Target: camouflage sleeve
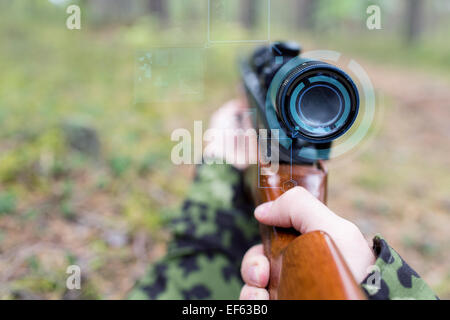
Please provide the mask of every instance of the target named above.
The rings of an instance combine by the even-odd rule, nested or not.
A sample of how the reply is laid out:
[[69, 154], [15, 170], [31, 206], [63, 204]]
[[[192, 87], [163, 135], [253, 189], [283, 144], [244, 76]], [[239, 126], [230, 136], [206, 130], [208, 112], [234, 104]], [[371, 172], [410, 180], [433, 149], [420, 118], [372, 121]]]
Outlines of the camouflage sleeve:
[[243, 178], [241, 173], [230, 165], [217, 165], [202, 165], [197, 168], [196, 177], [184, 202], [181, 209], [170, 223], [173, 239], [169, 246], [167, 254], [161, 261], [151, 267], [145, 277], [140, 280], [130, 294], [129, 298], [134, 299], [237, 299], [241, 288], [243, 284], [240, 275], [240, 265], [243, 255], [250, 246], [258, 242], [258, 226], [252, 215], [253, 209], [245, 195]]
[[366, 293], [371, 300], [392, 300], [399, 299], [412, 300], [416, 299], [423, 300], [434, 300], [438, 298], [431, 289], [425, 282], [401, 257], [395, 250], [391, 248], [381, 236], [377, 235], [373, 241], [373, 248], [377, 258], [376, 262], [371, 272], [361, 284]]

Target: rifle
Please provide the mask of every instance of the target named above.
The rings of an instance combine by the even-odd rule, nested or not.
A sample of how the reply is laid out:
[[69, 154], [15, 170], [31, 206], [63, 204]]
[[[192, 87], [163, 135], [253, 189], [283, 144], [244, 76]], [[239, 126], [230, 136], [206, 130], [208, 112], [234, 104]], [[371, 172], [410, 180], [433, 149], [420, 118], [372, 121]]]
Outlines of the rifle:
[[[327, 172], [324, 162], [329, 156], [332, 141], [346, 132], [352, 125], [357, 117], [359, 106], [359, 98], [357, 89], [351, 78], [344, 72], [336, 67], [324, 62], [307, 59], [300, 56], [300, 46], [292, 42], [278, 42], [270, 46], [264, 46], [256, 50], [250, 58], [241, 62], [241, 72], [249, 106], [257, 112], [253, 122], [255, 129], [260, 129], [258, 165], [250, 166], [246, 173], [246, 177], [255, 205], [274, 200], [287, 190], [297, 185], [307, 189], [320, 200], [325, 203], [327, 194]], [[359, 287], [334, 242], [325, 232], [316, 231], [300, 235], [296, 230], [260, 225], [260, 231], [265, 253], [270, 262], [269, 294], [271, 299], [366, 299]], [[279, 161], [278, 170], [270, 175], [261, 173], [264, 169], [268, 169], [267, 159], [262, 159], [261, 150], [261, 128], [265, 133], [269, 142], [277, 141], [276, 149], [270, 148], [267, 156], [273, 161]]]

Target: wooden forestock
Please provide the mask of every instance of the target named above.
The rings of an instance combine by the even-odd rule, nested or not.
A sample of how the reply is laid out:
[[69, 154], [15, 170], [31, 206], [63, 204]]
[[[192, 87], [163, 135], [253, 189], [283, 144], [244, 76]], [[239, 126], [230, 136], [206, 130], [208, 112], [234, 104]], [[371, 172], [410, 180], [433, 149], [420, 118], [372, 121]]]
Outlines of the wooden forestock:
[[[316, 231], [300, 235], [296, 230], [271, 227], [261, 225], [261, 232], [265, 253], [270, 261], [270, 278], [268, 288], [271, 299], [301, 300], [306, 299], [337, 299], [341, 300], [354, 299], [365, 299], [365, 296], [354, 279], [349, 269], [332, 239], [325, 233], [321, 231]], [[256, 205], [276, 199], [284, 192], [297, 185], [302, 186], [308, 190], [320, 200], [326, 203], [327, 181], [327, 173], [322, 162], [316, 166], [298, 165], [281, 165], [277, 174], [269, 176], [260, 176], [259, 188], [252, 188]], [[257, 168], [252, 168], [250, 175], [255, 178]]]

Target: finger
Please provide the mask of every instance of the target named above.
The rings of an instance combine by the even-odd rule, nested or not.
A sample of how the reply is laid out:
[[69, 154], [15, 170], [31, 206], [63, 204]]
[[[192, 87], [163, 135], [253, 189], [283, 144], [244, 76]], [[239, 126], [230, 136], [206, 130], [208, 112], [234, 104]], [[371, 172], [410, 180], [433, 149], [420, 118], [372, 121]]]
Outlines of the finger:
[[244, 285], [241, 291], [239, 300], [269, 300], [269, 294], [267, 290], [260, 288], [253, 287], [246, 285]]
[[267, 258], [264, 254], [262, 244], [254, 246], [248, 250], [243, 259], [241, 267], [241, 274], [243, 279], [245, 283], [251, 286], [262, 288], [266, 287], [268, 283], [270, 271], [270, 266], [269, 262]]
[[341, 219], [309, 192], [305, 189], [301, 187], [296, 187], [289, 190], [274, 201], [265, 203], [259, 206], [255, 210], [255, 216], [257, 220], [264, 224], [288, 228], [292, 227], [302, 233], [318, 230], [322, 230], [327, 232], [334, 229], [336, 225]]

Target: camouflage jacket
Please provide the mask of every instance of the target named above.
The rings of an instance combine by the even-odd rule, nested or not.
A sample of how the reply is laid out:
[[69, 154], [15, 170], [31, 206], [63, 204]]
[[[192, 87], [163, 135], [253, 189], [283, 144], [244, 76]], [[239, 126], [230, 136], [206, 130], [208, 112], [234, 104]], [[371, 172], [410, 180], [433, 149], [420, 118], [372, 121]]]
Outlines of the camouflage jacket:
[[[260, 241], [257, 222], [253, 217], [253, 208], [244, 191], [244, 182], [241, 173], [230, 165], [203, 165], [198, 167], [195, 180], [181, 209], [171, 220], [170, 225], [173, 237], [166, 256], [151, 267], [144, 277], [138, 281], [128, 298], [135, 299], [237, 299], [243, 283], [240, 276], [240, 265], [244, 254], [248, 248]], [[433, 299], [437, 298], [427, 285], [381, 237], [377, 236], [374, 240], [374, 248], [377, 258], [374, 268], [361, 285], [370, 299]]]

